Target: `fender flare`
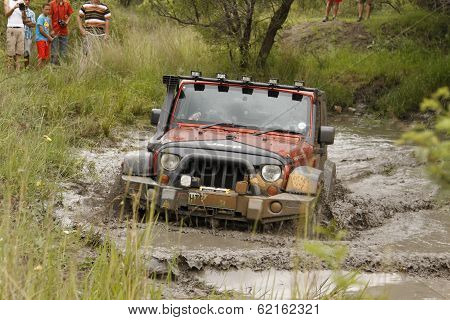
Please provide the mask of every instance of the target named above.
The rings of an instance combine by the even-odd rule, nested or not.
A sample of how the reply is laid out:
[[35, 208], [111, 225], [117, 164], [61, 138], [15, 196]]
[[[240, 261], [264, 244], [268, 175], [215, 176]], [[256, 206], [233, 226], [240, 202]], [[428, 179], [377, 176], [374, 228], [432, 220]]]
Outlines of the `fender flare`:
[[149, 177], [152, 173], [152, 169], [153, 153], [146, 151], [137, 151], [131, 152], [126, 154], [122, 163], [122, 174], [125, 175], [132, 176]]

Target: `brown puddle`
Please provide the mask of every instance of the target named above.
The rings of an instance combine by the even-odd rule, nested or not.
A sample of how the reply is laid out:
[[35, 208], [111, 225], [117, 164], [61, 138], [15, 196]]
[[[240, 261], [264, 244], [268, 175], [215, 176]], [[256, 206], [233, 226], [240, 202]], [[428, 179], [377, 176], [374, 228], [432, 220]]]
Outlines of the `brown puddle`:
[[[198, 274], [200, 280], [219, 289], [219, 291], [232, 290], [241, 293], [245, 296], [258, 299], [306, 299], [317, 298], [319, 293], [327, 293], [333, 289], [333, 285], [330, 281], [333, 272], [327, 270], [302, 272], [280, 271], [272, 269], [260, 272], [256, 272], [249, 269], [222, 271], [208, 269]], [[361, 273], [357, 279], [357, 284], [350, 286], [348, 294], [356, 293], [361, 290], [367, 285], [365, 296], [374, 298], [387, 299], [450, 299], [450, 280], [437, 280], [412, 277], [397, 273]]]

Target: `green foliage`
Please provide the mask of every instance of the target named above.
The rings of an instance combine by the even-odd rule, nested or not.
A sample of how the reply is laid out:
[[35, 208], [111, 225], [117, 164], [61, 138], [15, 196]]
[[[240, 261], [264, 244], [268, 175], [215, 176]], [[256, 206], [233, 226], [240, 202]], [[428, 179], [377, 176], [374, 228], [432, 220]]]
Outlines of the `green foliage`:
[[[131, 124], [142, 118], [147, 120], [150, 109], [162, 102], [165, 90], [161, 80], [164, 73], [187, 73], [194, 67], [213, 74], [221, 62], [197, 34], [187, 29], [175, 29], [171, 25], [154, 20], [131, 25], [125, 36], [118, 34], [103, 48], [87, 58], [81, 52], [81, 48], [75, 44], [68, 62], [59, 67], [48, 67], [41, 70], [32, 69], [15, 73], [6, 73], [0, 65], [0, 151], [0, 216], [0, 299], [124, 299], [161, 298], [161, 291], [149, 275], [139, 250], [147, 240], [134, 234], [130, 226], [126, 248], [118, 248], [106, 239], [93, 246], [90, 237], [78, 230], [64, 230], [54, 219], [60, 192], [59, 183], [80, 177], [82, 163], [73, 157], [72, 148], [96, 144], [101, 139], [109, 139], [112, 130]], [[137, 19], [136, 15], [130, 14], [129, 20]]]
[[[406, 119], [411, 113], [418, 112], [421, 99], [438, 88], [450, 82], [448, 67], [450, 60], [448, 53], [449, 44], [448, 25], [448, 16], [417, 9], [405, 8], [401, 14], [389, 11], [374, 15], [360, 29], [346, 23], [333, 28], [318, 22], [316, 18], [300, 22], [306, 26], [310, 23], [316, 24], [317, 30], [306, 29], [307, 35], [300, 34], [297, 42], [281, 44], [273, 53], [269, 62], [269, 66], [264, 73], [264, 78], [272, 76], [277, 77], [289, 83], [296, 79], [304, 79], [309, 86], [320, 88], [327, 93], [329, 107], [336, 105], [348, 107], [360, 102], [367, 104], [374, 112], [383, 116], [393, 116]], [[344, 32], [342, 39], [349, 42], [332, 42], [332, 37]], [[373, 43], [368, 44], [360, 40], [360, 37], [373, 37]], [[357, 101], [362, 94], [369, 98], [364, 101]], [[369, 30], [369, 34], [361, 34], [361, 30]], [[324, 37], [324, 33], [331, 35]], [[345, 27], [344, 31], [339, 30]]]
[[428, 171], [431, 177], [437, 181], [443, 187], [444, 191], [450, 190], [450, 102], [450, 91], [448, 87], [443, 87], [438, 90], [429, 98], [425, 98], [421, 104], [420, 108], [422, 112], [433, 111], [436, 115], [436, 121], [433, 128], [427, 128], [419, 126], [413, 130], [403, 134], [401, 138], [398, 142], [403, 144], [407, 143], [411, 143], [418, 146], [417, 155], [420, 159], [426, 162]]

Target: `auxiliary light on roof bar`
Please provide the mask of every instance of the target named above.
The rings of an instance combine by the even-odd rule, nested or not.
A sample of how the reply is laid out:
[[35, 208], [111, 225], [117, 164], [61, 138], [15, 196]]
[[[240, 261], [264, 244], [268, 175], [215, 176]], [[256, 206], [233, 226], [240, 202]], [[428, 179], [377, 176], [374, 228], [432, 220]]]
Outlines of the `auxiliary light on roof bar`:
[[295, 80], [294, 85], [297, 87], [304, 87], [305, 85], [305, 81], [297, 80]]
[[199, 71], [191, 71], [191, 76], [193, 77], [197, 77], [195, 78], [200, 77], [202, 76], [202, 73]]
[[216, 78], [221, 80], [225, 80], [227, 78], [227, 74], [223, 73], [217, 73]]
[[243, 76], [242, 79], [242, 81], [247, 82], [251, 82], [252, 80], [251, 76]]
[[269, 80], [269, 84], [273, 85], [277, 85], [278, 83], [278, 79], [274, 79], [276, 78], [272, 79]]

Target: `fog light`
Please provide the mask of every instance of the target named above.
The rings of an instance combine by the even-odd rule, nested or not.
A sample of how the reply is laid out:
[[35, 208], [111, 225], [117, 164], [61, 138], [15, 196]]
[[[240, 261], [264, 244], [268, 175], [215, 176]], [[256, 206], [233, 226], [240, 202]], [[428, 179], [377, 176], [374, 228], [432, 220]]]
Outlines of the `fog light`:
[[192, 182], [192, 180], [191, 176], [187, 175], [182, 175], [180, 179], [180, 182], [181, 186], [186, 187], [190, 187]]
[[161, 175], [160, 179], [160, 183], [164, 185], [167, 185], [168, 184], [170, 179], [169, 176], [165, 175]]
[[272, 185], [267, 188], [267, 194], [270, 196], [274, 196], [278, 194], [279, 192], [278, 193], [278, 188], [276, 186]]
[[275, 201], [270, 204], [270, 210], [274, 213], [280, 213], [282, 209], [282, 204], [280, 202], [276, 201]]

